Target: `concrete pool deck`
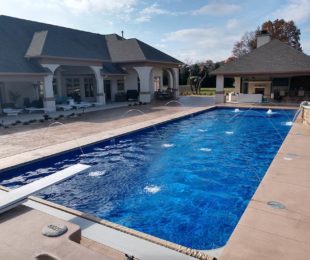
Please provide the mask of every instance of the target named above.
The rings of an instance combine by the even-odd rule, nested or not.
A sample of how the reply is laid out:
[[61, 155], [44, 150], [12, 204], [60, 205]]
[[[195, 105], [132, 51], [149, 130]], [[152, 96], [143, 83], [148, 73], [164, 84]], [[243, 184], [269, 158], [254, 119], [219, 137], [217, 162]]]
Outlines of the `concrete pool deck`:
[[[310, 147], [310, 127], [302, 124], [298, 120], [293, 126], [269, 168], [266, 174], [253, 197], [226, 246], [220, 259], [249, 259], [253, 260], [260, 259], [310, 259]], [[285, 206], [285, 209], [275, 209], [266, 204], [271, 201], [279, 202]]]
[[[254, 196], [220, 257], [222, 259], [262, 259], [284, 259], [288, 258], [305, 259], [300, 257], [308, 256], [310, 252], [309, 248], [310, 234], [310, 216], [308, 207], [310, 195], [309, 159], [310, 129], [297, 121], [294, 125]], [[19, 128], [6, 129], [0, 130], [0, 145], [5, 148], [0, 150], [0, 169], [2, 169], [44, 157], [79, 146], [139, 129], [158, 123], [204, 110], [213, 105], [212, 99], [205, 98], [195, 99], [189, 97], [184, 100], [185, 106], [165, 106], [161, 104], [124, 108], [107, 111], [103, 113], [95, 112], [86, 118], [83, 116], [79, 118], [69, 120], [65, 122], [66, 127], [58, 126], [50, 127], [47, 135], [46, 128], [48, 124], [37, 126], [23, 126]], [[288, 207], [284, 210], [275, 210], [265, 204], [269, 201], [280, 201]], [[133, 114], [127, 118], [121, 116], [130, 109], [140, 109], [148, 115]], [[225, 104], [223, 106], [250, 107], [254, 107], [253, 105]], [[291, 154], [292, 161], [282, 159], [287, 153]], [[92, 236], [98, 233], [84, 230], [87, 234]], [[283, 109], [287, 107], [277, 107]], [[265, 104], [263, 107], [268, 108]]]

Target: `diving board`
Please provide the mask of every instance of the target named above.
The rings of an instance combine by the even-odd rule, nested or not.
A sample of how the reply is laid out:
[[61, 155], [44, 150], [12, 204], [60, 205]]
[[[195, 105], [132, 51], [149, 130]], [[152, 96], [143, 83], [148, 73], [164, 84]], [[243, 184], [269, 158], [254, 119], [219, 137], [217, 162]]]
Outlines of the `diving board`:
[[21, 204], [26, 201], [29, 196], [46, 188], [52, 185], [56, 184], [65, 180], [84, 170], [88, 169], [90, 166], [82, 164], [77, 164], [67, 168], [28, 184], [21, 187], [8, 192], [0, 196], [0, 214]]

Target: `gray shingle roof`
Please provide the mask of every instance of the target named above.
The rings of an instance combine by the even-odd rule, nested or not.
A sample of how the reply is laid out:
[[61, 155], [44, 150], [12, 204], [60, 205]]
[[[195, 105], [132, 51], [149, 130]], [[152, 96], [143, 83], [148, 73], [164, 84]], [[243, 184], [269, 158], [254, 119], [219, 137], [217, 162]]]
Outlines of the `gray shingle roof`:
[[101, 72], [101, 73], [105, 75], [121, 75], [128, 74], [117, 64], [116, 64], [106, 62], [102, 64], [104, 65], [103, 66]]
[[[103, 35], [42, 23], [6, 16], [0, 15], [0, 72], [19, 73], [42, 73], [47, 71], [33, 58], [38, 57], [55, 57], [94, 60], [99, 60], [103, 62], [132, 61], [147, 61], [166, 62], [179, 64], [181, 62], [166, 54], [142, 42], [135, 39], [126, 40], [119, 36], [114, 35], [113, 44], [107, 44], [107, 39], [109, 39], [109, 35]], [[103, 65], [103, 70], [123, 72], [118, 68], [113, 65], [109, 65], [106, 69]]]
[[161, 62], [177, 64], [182, 64], [182, 62], [141, 41], [135, 38], [126, 40], [121, 37], [117, 35], [113, 34], [114, 35], [106, 35], [107, 43], [110, 52], [111, 58], [113, 62], [131, 62], [140, 61]]
[[307, 55], [276, 39], [275, 39], [260, 47], [232, 62], [226, 63], [216, 70], [212, 72], [212, 74], [235, 75], [235, 76], [263, 74], [269, 74], [267, 75], [278, 74], [310, 73], [310, 57]]

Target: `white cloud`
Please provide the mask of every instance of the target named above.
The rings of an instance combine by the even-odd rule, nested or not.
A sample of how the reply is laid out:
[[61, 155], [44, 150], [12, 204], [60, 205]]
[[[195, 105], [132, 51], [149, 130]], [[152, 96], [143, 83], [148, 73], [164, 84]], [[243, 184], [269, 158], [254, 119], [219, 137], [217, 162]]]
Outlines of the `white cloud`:
[[274, 12], [273, 12], [272, 16], [276, 19], [280, 19], [282, 18], [286, 20], [292, 20], [296, 22], [304, 22], [310, 20], [310, 1], [308, 0], [290, 0], [287, 5], [282, 5], [279, 9]]
[[66, 7], [73, 12], [77, 14], [86, 13], [92, 13], [105, 12], [114, 13], [118, 12], [125, 13], [129, 13], [133, 11], [134, 10], [134, 6], [138, 4], [138, 0], [118, 0], [114, 1], [104, 0], [63, 0], [63, 3], [65, 7]]
[[240, 27], [240, 21], [237, 19], [229, 19], [226, 24], [226, 28], [229, 29], [235, 29], [239, 27]]
[[[166, 45], [166, 50], [178, 58], [182, 60], [190, 59], [195, 61], [200, 60], [206, 60], [211, 59], [215, 61], [223, 60], [228, 58], [231, 54], [232, 49], [235, 42], [239, 39], [241, 35], [234, 32], [228, 32], [222, 28], [211, 27], [209, 28], [194, 28], [184, 29], [172, 32], [165, 34], [162, 40]], [[178, 49], [176, 50], [175, 46], [178, 46]]]
[[138, 22], [147, 22], [151, 20], [153, 16], [160, 15], [175, 15], [173, 16], [184, 14], [186, 13], [182, 12], [175, 12], [160, 8], [158, 4], [156, 3], [152, 5], [143, 9], [139, 12], [138, 17], [136, 20]]
[[215, 3], [212, 3], [205, 5], [198, 9], [193, 11], [192, 12], [193, 15], [207, 15], [205, 14], [216, 16], [222, 16], [234, 13], [240, 10], [242, 8], [238, 5], [234, 4], [223, 3], [219, 3], [213, 2]]

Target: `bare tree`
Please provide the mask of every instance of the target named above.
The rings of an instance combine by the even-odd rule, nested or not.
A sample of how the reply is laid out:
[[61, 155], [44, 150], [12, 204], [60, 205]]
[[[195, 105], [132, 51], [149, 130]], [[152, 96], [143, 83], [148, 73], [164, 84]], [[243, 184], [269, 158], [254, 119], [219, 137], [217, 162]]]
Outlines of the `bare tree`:
[[239, 41], [235, 43], [234, 47], [232, 52], [234, 57], [240, 57], [248, 53], [257, 48], [256, 41], [256, 36], [261, 30], [265, 30], [270, 33], [271, 37], [287, 43], [294, 48], [302, 52], [300, 41], [300, 31], [295, 25], [294, 21], [290, 21], [286, 22], [285, 20], [281, 19], [277, 19], [273, 21], [266, 21], [254, 31], [250, 32], [246, 32]]

